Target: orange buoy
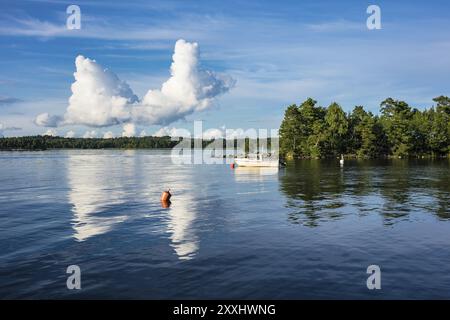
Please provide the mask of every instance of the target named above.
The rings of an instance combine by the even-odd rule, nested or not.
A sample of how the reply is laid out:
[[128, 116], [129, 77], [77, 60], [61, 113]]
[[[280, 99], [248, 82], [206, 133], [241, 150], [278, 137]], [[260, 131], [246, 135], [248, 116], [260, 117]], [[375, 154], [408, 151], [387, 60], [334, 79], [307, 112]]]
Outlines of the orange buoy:
[[231, 169], [234, 169], [235, 167], [235, 163], [232, 163], [230, 166]]
[[169, 190], [163, 192], [161, 196], [161, 199], [160, 200], [164, 202], [170, 201], [171, 196], [170, 189], [167, 189]]
[[161, 204], [162, 208], [169, 208], [171, 204], [171, 201], [169, 200], [165, 201], [161, 200]]

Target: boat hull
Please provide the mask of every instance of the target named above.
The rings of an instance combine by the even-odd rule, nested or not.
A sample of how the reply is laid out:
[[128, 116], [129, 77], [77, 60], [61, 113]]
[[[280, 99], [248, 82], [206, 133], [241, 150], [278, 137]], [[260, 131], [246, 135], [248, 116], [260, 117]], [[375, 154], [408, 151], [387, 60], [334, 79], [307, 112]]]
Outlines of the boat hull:
[[239, 166], [244, 167], [278, 167], [279, 165], [279, 161], [277, 160], [267, 160], [247, 159], [235, 159], [235, 163]]

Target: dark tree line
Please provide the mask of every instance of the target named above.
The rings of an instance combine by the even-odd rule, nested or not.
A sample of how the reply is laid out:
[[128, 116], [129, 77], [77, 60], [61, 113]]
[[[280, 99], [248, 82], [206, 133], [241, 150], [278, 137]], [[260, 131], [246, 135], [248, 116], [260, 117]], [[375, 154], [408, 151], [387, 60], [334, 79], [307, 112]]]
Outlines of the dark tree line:
[[16, 137], [0, 138], [0, 150], [36, 150], [59, 149], [107, 149], [112, 148], [135, 149], [158, 148], [173, 148], [179, 141], [171, 141], [171, 137], [124, 137], [108, 139], [96, 138], [69, 138], [46, 136], [26, 136], [24, 137]]
[[317, 102], [310, 98], [298, 106], [294, 104], [287, 107], [280, 129], [280, 154], [286, 157], [315, 158], [335, 157], [341, 154], [367, 158], [386, 157], [390, 156], [401, 157], [419, 157], [423, 156], [436, 157], [450, 156], [450, 98], [443, 96], [433, 99], [436, 105], [422, 111], [410, 107], [406, 102], [388, 98], [381, 103], [380, 115], [375, 115], [367, 111], [361, 106], [356, 106], [351, 113], [345, 113], [339, 104], [333, 103], [327, 108], [317, 106]]

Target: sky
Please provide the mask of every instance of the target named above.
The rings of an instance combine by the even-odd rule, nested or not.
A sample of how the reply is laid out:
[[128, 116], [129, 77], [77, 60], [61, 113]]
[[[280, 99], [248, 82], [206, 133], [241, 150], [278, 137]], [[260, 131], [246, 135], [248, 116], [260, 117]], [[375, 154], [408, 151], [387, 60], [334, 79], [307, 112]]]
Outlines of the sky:
[[[151, 134], [193, 128], [193, 121], [202, 120], [204, 128], [260, 128], [271, 129], [279, 127], [286, 107], [311, 97], [324, 107], [335, 101], [350, 112], [356, 104], [378, 114], [380, 102], [388, 97], [407, 101], [411, 106], [421, 109], [431, 107], [435, 96], [450, 95], [450, 46], [449, 17], [450, 3], [446, 1], [252, 1], [185, 1], [114, 1], [0, 0], [0, 134], [6, 136], [22, 136], [48, 133], [61, 136], [92, 137]], [[78, 5], [81, 11], [81, 30], [67, 30], [67, 6]], [[369, 30], [366, 25], [368, 5], [381, 7], [381, 30]]]

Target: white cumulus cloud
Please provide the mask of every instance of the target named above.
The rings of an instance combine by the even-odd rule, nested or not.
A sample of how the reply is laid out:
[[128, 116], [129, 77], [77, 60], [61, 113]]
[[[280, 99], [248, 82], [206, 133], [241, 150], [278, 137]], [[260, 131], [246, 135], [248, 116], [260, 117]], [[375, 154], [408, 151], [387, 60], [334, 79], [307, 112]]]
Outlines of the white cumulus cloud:
[[75, 137], [75, 132], [71, 130], [69, 131], [65, 134], [66, 139], [67, 138], [71, 138]]
[[136, 128], [134, 124], [132, 123], [126, 123], [123, 127], [122, 137], [134, 137], [136, 134]]
[[143, 99], [141, 103], [133, 108], [133, 118], [138, 122], [153, 124], [168, 124], [182, 118], [196, 111], [200, 111], [209, 107], [215, 97], [228, 91], [234, 84], [234, 80], [229, 77], [219, 76], [210, 71], [202, 70], [199, 66], [199, 55], [197, 43], [190, 43], [181, 39], [176, 42], [171, 69], [171, 76], [167, 81], [163, 83], [160, 90], [149, 90]]
[[174, 137], [191, 137], [191, 134], [188, 129], [176, 128], [162, 127], [153, 134], [152, 136], [159, 137], [167, 136]]
[[107, 132], [105, 132], [103, 136], [103, 139], [110, 139], [114, 138], [114, 136], [113, 132], [109, 131]]
[[42, 113], [36, 117], [35, 121], [34, 121], [36, 125], [46, 127], [56, 127], [62, 122], [62, 118], [59, 116], [51, 115], [48, 113]]
[[219, 129], [209, 129], [203, 132], [203, 139], [208, 140], [224, 138], [225, 135], [223, 131]]
[[48, 129], [44, 134], [43, 132], [43, 136], [57, 136], [57, 130], [53, 129]]
[[0, 137], [4, 137], [4, 133], [8, 131], [18, 131], [22, 130], [22, 128], [13, 126], [12, 127], [10, 126], [5, 126], [4, 124], [0, 123]]
[[92, 131], [86, 131], [84, 135], [83, 134], [83, 138], [97, 138], [97, 132], [94, 130], [90, 130]]
[[138, 99], [126, 82], [122, 81], [111, 71], [103, 68], [93, 60], [84, 57], [80, 55], [76, 59], [76, 72], [74, 73], [75, 81], [71, 87], [72, 91], [72, 95], [69, 99], [69, 104], [64, 119], [65, 123], [72, 124], [80, 124], [90, 126], [107, 126], [120, 123], [129, 119], [130, 115], [129, 104], [137, 101]]
[[173, 61], [170, 68], [171, 76], [159, 89], [149, 90], [141, 100], [135, 95], [127, 83], [119, 79], [119, 77], [111, 71], [100, 66], [96, 61], [79, 55], [75, 60], [76, 70], [74, 74], [75, 80], [71, 87], [72, 93], [66, 113], [62, 116], [52, 116], [47, 113], [39, 114], [34, 121], [38, 126], [54, 127], [67, 124], [74, 125], [84, 125], [94, 127], [100, 127], [132, 122], [136, 123], [166, 125], [197, 111], [205, 110], [213, 104], [214, 98], [230, 90], [234, 85], [235, 81], [230, 77], [216, 74], [200, 67], [198, 45], [181, 39], [176, 42], [173, 57]]

